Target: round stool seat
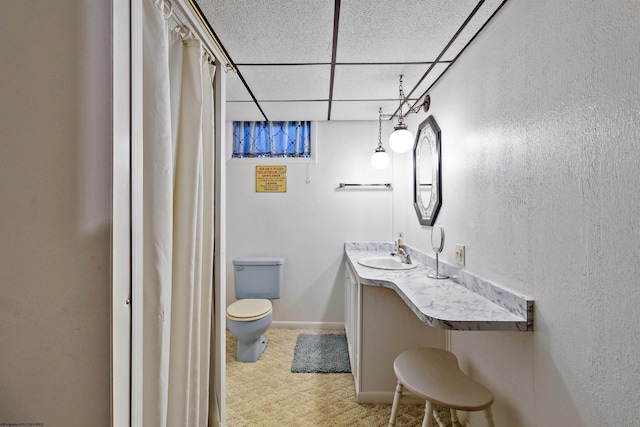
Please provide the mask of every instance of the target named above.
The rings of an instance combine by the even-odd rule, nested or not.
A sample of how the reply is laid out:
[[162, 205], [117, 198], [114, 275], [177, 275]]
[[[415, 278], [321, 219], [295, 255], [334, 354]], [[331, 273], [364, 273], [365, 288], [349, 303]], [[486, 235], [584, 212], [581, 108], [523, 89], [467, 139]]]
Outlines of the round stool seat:
[[272, 311], [272, 304], [270, 300], [266, 299], [242, 299], [230, 304], [227, 308], [226, 317], [231, 320], [242, 322], [247, 322], [261, 319], [269, 315]]

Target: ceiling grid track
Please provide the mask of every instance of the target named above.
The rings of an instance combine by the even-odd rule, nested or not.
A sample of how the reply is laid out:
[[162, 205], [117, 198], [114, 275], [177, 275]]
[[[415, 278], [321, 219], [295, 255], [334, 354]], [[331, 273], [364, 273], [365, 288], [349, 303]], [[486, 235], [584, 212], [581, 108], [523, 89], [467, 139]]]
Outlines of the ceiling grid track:
[[330, 81], [329, 92], [328, 105], [327, 120], [330, 121], [331, 119], [331, 115], [335, 74], [336, 61], [339, 23], [341, 0], [335, 0], [334, 13], [333, 37], [332, 46], [332, 57], [331, 62]]

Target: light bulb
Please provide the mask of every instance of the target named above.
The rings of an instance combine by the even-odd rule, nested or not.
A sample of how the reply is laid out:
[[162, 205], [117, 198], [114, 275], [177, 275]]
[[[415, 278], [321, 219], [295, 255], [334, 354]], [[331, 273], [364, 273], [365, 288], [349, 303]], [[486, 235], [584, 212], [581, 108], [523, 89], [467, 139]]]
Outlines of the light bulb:
[[413, 144], [413, 137], [411, 133], [404, 124], [396, 126], [394, 132], [390, 135], [389, 142], [391, 149], [395, 152], [400, 153], [404, 153], [410, 150]]
[[375, 153], [371, 156], [371, 162], [373, 167], [380, 170], [385, 169], [389, 165], [390, 161], [389, 155], [385, 151], [384, 149], [376, 149]]

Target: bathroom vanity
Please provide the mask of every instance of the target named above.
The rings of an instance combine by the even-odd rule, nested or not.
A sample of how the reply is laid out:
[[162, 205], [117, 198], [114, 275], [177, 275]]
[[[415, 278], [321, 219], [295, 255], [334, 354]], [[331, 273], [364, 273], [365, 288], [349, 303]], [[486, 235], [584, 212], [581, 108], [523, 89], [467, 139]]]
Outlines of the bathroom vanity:
[[362, 243], [346, 242], [345, 247], [345, 322], [351, 367], [354, 378], [357, 401], [371, 403], [391, 403], [397, 379], [393, 370], [393, 361], [398, 354], [407, 349], [422, 346], [446, 348], [446, 330], [494, 330], [529, 331], [533, 329], [533, 300], [468, 273], [451, 267], [447, 272], [452, 279], [431, 279], [427, 275], [435, 270], [435, 260], [423, 253], [407, 247], [413, 261], [417, 266], [411, 269], [400, 270], [376, 268], [361, 265], [358, 261], [368, 257], [388, 256], [392, 245], [384, 243]]
[[400, 352], [411, 348], [423, 346], [446, 348], [446, 335], [444, 330], [429, 327], [419, 320], [396, 293], [389, 288], [362, 285], [349, 262], [345, 266], [345, 325], [352, 373], [354, 377], [356, 398], [359, 403], [391, 403], [397, 380], [393, 368], [393, 361]]

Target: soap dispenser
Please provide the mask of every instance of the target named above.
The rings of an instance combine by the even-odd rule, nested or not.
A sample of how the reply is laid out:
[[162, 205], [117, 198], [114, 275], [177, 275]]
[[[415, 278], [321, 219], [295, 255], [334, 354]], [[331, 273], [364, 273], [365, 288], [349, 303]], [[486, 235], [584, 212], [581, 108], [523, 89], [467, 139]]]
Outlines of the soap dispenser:
[[405, 249], [403, 236], [403, 232], [399, 232], [396, 244], [396, 251], [398, 251], [401, 249]]
[[398, 232], [398, 237], [393, 242], [393, 249], [391, 253], [392, 257], [398, 254], [399, 250], [403, 245], [403, 234], [401, 231], [399, 234]]

